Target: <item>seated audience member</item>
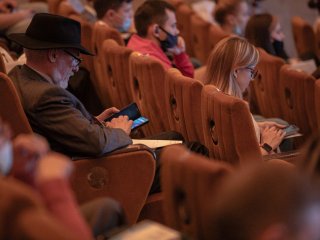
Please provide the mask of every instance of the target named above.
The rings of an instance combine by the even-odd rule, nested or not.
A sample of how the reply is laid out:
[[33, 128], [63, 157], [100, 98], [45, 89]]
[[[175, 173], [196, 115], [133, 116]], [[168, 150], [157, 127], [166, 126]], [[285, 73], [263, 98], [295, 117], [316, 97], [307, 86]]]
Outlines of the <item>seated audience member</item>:
[[144, 2], [137, 10], [134, 16], [135, 26], [137, 33], [131, 37], [128, 43], [128, 47], [143, 54], [148, 54], [160, 60], [166, 68], [175, 67], [181, 71], [184, 76], [193, 77], [194, 69], [187, 54], [185, 52], [185, 43], [183, 39], [179, 34], [177, 27], [175, 12], [174, 7], [165, 1], [157, 0]]
[[[248, 88], [249, 84], [255, 77], [257, 73], [255, 69], [259, 59], [259, 54], [256, 48], [245, 39], [237, 37], [230, 37], [222, 40], [217, 44], [211, 53], [208, 60], [206, 75], [206, 84], [213, 84], [224, 93], [243, 99], [243, 92]], [[257, 140], [261, 147], [261, 152], [264, 156], [278, 149], [277, 148], [284, 138], [285, 132], [281, 129], [286, 126], [272, 122], [267, 121], [261, 122], [257, 122], [252, 118], [256, 133]]]
[[254, 15], [249, 19], [247, 24], [245, 32], [245, 36], [250, 43], [257, 47], [264, 49], [268, 53], [272, 55], [278, 56], [286, 61], [288, 60], [288, 56], [284, 48], [284, 43], [283, 43], [285, 36], [281, 28], [279, 20], [277, 17], [267, 13], [262, 14]]
[[97, 18], [104, 23], [120, 32], [125, 41], [127, 41], [129, 36], [128, 35], [132, 26], [132, 19], [133, 15], [132, 0], [107, 0], [109, 1], [101, 0], [95, 0], [94, 3], [94, 7], [97, 14]]
[[[2, 208], [0, 210], [2, 212], [1, 216], [15, 209], [16, 215], [6, 219], [12, 221], [11, 229], [3, 229], [3, 225], [0, 227], [7, 232], [7, 238], [10, 239], [10, 234], [18, 234], [10, 231], [21, 226], [13, 226], [19, 223], [19, 218], [23, 216], [24, 212], [32, 209], [35, 203], [27, 204], [32, 200], [28, 198], [29, 195], [39, 201], [36, 191], [41, 198], [41, 205], [46, 209], [51, 219], [56, 221], [59, 226], [63, 229], [78, 238], [85, 239], [91, 239], [91, 234], [80, 214], [68, 183], [68, 178], [71, 172], [72, 168], [71, 162], [65, 156], [55, 153], [48, 153], [48, 145], [44, 139], [38, 136], [26, 135], [20, 135], [11, 143], [9, 136], [7, 127], [1, 123], [0, 130], [0, 173], [1, 171], [0, 186], [2, 190], [6, 189], [9, 191], [1, 191], [1, 204], [7, 202], [6, 209]], [[10, 173], [11, 171], [18, 179], [26, 180], [33, 185], [34, 189], [32, 189], [23, 182], [10, 178], [3, 177]], [[9, 204], [10, 200], [13, 203], [20, 201], [19, 208], [13, 204]], [[13, 190], [9, 190], [7, 186], [12, 186]], [[28, 230], [38, 232], [36, 228]], [[28, 231], [26, 231], [19, 234], [28, 234]], [[4, 223], [2, 218], [1, 224], [5, 224]], [[0, 234], [5, 234], [2, 230]]]
[[245, 0], [219, 0], [218, 4], [216, 5], [213, 13], [215, 20], [221, 27], [226, 33], [242, 36], [244, 35], [245, 28], [250, 16], [250, 8], [248, 2]]
[[59, 16], [48, 14], [36, 14], [26, 32], [27, 33], [13, 34], [9, 36], [11, 40], [16, 42], [24, 47], [26, 55], [27, 61], [25, 65], [16, 67], [11, 71], [9, 75], [13, 81], [20, 96], [21, 101], [33, 131], [46, 137], [49, 142], [52, 149], [70, 156], [97, 156], [121, 147], [131, 144], [130, 133], [132, 121], [128, 121], [128, 116], [121, 116], [105, 124], [104, 120], [110, 115], [118, 110], [114, 107], [106, 110], [97, 117], [90, 115], [80, 101], [73, 95], [65, 89], [71, 76], [78, 71], [81, 60], [79, 56], [80, 52], [88, 55], [92, 54], [80, 45], [80, 25], [77, 21]]
[[[92, 239], [92, 235], [88, 227], [80, 213], [83, 214], [90, 225], [94, 236], [105, 235], [109, 234], [111, 230], [124, 224], [122, 209], [115, 201], [106, 198], [102, 198], [91, 201], [81, 206], [81, 212], [78, 207], [69, 184], [69, 177], [72, 171], [72, 163], [69, 158], [57, 153], [51, 152], [45, 139], [36, 135], [25, 135], [21, 134], [11, 141], [9, 128], [0, 121], [0, 188], [3, 190], [0, 198], [4, 207], [0, 209], [2, 216], [17, 208], [16, 201], [21, 201], [26, 203], [25, 207], [19, 209], [15, 217], [9, 218], [12, 222], [12, 228], [19, 232], [12, 233], [9, 229], [5, 232], [1, 231], [8, 239], [15, 239], [14, 237], [10, 238], [10, 234], [22, 234], [32, 234], [40, 231], [33, 226], [29, 229], [23, 229], [24, 225], [20, 226], [24, 222], [20, 222], [20, 217], [24, 216], [25, 211], [30, 210], [35, 206], [26, 204], [33, 199], [40, 203], [43, 209], [46, 209], [48, 217], [65, 231], [62, 232], [69, 232], [73, 239]], [[3, 219], [0, 221], [2, 225], [7, 219]], [[1, 224], [0, 229], [4, 229]]]
[[269, 164], [264, 166], [259, 165], [241, 170], [226, 180], [218, 198], [214, 202], [211, 209], [208, 209], [209, 215], [206, 222], [205, 231], [206, 239], [215, 240], [311, 240], [315, 240], [319, 239], [320, 235], [319, 225], [320, 211], [319, 186], [309, 181], [307, 177], [294, 169], [285, 167], [280, 165]]

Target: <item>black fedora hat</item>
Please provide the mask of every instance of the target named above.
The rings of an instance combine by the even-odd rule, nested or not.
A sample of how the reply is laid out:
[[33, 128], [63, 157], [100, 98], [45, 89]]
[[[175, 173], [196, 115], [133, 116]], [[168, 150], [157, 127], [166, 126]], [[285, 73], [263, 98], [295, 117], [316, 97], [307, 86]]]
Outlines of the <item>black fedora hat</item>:
[[60, 16], [51, 14], [43, 13], [37, 13], [33, 18], [25, 33], [17, 33], [9, 35], [8, 38], [17, 43], [25, 48], [30, 49], [39, 50], [43, 49], [64, 48], [73, 48], [78, 49], [82, 53], [88, 55], [94, 55], [91, 53], [81, 45], [81, 28], [80, 23], [74, 20]]

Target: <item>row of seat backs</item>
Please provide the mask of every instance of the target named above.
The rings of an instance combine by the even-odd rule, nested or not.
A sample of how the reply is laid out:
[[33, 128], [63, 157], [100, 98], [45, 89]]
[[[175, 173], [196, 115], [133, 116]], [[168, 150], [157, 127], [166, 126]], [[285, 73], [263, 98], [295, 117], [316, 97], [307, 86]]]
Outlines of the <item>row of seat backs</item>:
[[167, 0], [176, 8], [177, 27], [180, 31], [180, 35], [184, 38], [186, 45], [186, 50], [190, 57], [195, 57], [203, 63], [201, 64], [206, 64], [208, 58], [211, 51], [217, 43], [222, 39], [229, 35], [226, 33], [217, 25], [212, 24], [204, 20], [196, 13], [192, 9], [189, 4], [179, 0]]
[[[119, 201], [123, 207], [129, 223], [132, 224], [136, 222], [142, 209], [146, 203], [150, 188], [154, 178], [155, 172], [155, 161], [153, 153], [147, 147], [139, 146], [134, 146], [100, 157], [79, 159], [74, 161], [74, 172], [71, 178], [71, 184], [79, 203], [84, 203], [95, 198], [109, 196]], [[0, 73], [0, 118], [11, 126], [13, 137], [22, 134], [31, 134], [32, 130], [22, 107], [18, 94], [12, 81], [7, 75]]]
[[317, 125], [315, 104], [317, 100], [315, 97], [315, 90], [316, 79], [312, 76], [304, 72], [295, 70], [293, 69], [281, 59], [267, 53], [263, 50], [259, 48], [260, 56], [260, 60], [257, 67], [259, 73], [256, 79], [251, 84], [251, 89], [255, 95], [260, 114], [269, 118], [275, 117], [284, 119], [290, 123], [295, 124], [299, 127], [304, 135], [305, 140], [312, 132], [317, 130], [319, 125]]
[[306, 21], [302, 18], [298, 16], [295, 16], [291, 18], [292, 31], [295, 45], [299, 58], [305, 59], [307, 57], [313, 54], [316, 56], [319, 50], [318, 48], [319, 42], [317, 45], [317, 40], [319, 41], [320, 39], [316, 39], [316, 36], [314, 31], [311, 25]]

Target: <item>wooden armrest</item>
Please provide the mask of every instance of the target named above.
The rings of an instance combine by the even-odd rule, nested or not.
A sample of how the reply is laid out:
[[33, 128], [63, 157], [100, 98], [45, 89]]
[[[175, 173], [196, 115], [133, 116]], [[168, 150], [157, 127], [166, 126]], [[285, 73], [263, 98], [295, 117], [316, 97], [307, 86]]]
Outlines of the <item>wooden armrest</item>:
[[83, 203], [98, 197], [111, 197], [120, 202], [124, 209], [129, 223], [133, 224], [137, 221], [139, 214], [147, 199], [155, 174], [155, 159], [153, 151], [143, 145], [130, 145], [129, 147], [117, 150], [101, 157], [93, 158], [79, 158], [73, 162], [75, 167], [74, 173], [71, 178], [71, 184], [79, 203]]
[[272, 160], [275, 159], [280, 159], [293, 164], [297, 163], [297, 162], [301, 157], [301, 152], [294, 150], [295, 151], [290, 151], [279, 153], [272, 154], [263, 156], [263, 160], [266, 161]]
[[[132, 144], [125, 147], [118, 149], [115, 150], [111, 152], [105, 154], [99, 157], [93, 157], [92, 159], [104, 157], [120, 154], [133, 152], [142, 150], [149, 151], [152, 155], [153, 153], [154, 159], [156, 156], [154, 150], [143, 144]], [[88, 157], [76, 156], [77, 157], [72, 157], [72, 160], [76, 161], [79, 160], [84, 159], [88, 159]]]

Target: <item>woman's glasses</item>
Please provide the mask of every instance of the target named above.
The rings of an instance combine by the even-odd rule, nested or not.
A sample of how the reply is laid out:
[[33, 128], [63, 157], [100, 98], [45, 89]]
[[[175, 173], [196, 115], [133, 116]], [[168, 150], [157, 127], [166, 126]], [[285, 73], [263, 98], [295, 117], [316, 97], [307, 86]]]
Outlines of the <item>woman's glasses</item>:
[[244, 68], [250, 71], [250, 76], [252, 81], [253, 80], [257, 77], [258, 73], [258, 71], [256, 69], [249, 67]]

